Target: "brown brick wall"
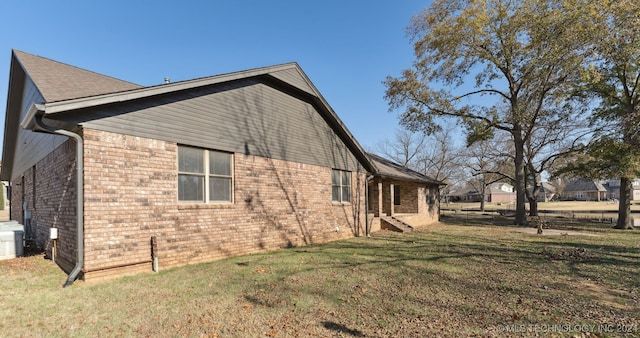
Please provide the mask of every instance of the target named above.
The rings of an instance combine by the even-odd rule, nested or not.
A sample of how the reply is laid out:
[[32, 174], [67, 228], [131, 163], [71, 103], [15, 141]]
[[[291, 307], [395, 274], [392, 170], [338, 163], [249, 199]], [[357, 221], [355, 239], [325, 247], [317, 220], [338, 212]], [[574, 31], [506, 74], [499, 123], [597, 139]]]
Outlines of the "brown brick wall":
[[331, 202], [331, 168], [281, 161], [238, 153], [234, 154], [234, 202], [230, 204], [216, 204], [178, 203], [177, 198], [177, 144], [87, 129], [84, 131], [85, 149], [85, 277], [90, 278], [105, 275], [111, 270], [151, 270], [150, 237], [157, 236], [160, 268], [164, 268], [214, 260], [227, 257], [351, 237], [364, 231], [364, 197], [358, 192], [364, 192], [364, 174], [352, 173], [353, 203], [344, 205]]
[[76, 194], [75, 141], [69, 139], [61, 145], [34, 166], [12, 181], [11, 219], [24, 223], [23, 203], [27, 202], [27, 209], [32, 212], [31, 227], [28, 236], [33, 238], [37, 248], [46, 248], [49, 240], [49, 228], [54, 227], [58, 228], [57, 254], [60, 261], [75, 262], [76, 234]]
[[[396, 180], [383, 179], [376, 177], [370, 185], [370, 189], [372, 189], [370, 206], [377, 208], [379, 199], [378, 196], [378, 183], [382, 182], [382, 214], [387, 215], [391, 209], [391, 184], [400, 186], [400, 205], [393, 205], [393, 214], [407, 214], [403, 218], [413, 217], [420, 224], [425, 224], [434, 222], [438, 220], [439, 211], [438, 192], [437, 186], [428, 185], [421, 183]], [[377, 210], [373, 209], [372, 212], [377, 215]]]
[[[382, 180], [382, 199], [383, 205], [382, 210], [384, 215], [388, 215], [391, 210], [391, 205], [393, 201], [391, 198], [391, 185], [400, 186], [400, 205], [393, 205], [393, 213], [419, 213], [419, 200], [418, 187], [422, 187], [425, 186], [416, 183], [396, 180]], [[378, 177], [375, 181], [376, 182], [380, 181]]]
[[24, 198], [22, 190], [23, 182], [22, 183], [23, 178], [20, 176], [10, 182], [11, 186], [11, 202], [10, 219], [15, 220], [21, 223], [23, 222], [23, 217], [22, 202]]
[[424, 201], [424, 184], [418, 184], [413, 182], [409, 182], [393, 181], [394, 185], [400, 186], [400, 205], [395, 205], [394, 208], [395, 213], [419, 213], [419, 204]]

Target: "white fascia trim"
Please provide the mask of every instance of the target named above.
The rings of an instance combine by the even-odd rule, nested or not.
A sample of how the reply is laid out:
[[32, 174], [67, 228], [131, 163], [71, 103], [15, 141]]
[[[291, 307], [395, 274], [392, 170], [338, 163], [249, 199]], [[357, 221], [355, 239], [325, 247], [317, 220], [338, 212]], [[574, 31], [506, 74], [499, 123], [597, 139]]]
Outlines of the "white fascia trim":
[[29, 109], [26, 116], [20, 124], [23, 129], [32, 130], [36, 127], [34, 120], [35, 117], [38, 112], [44, 112], [45, 108], [44, 104], [37, 103], [33, 103]]

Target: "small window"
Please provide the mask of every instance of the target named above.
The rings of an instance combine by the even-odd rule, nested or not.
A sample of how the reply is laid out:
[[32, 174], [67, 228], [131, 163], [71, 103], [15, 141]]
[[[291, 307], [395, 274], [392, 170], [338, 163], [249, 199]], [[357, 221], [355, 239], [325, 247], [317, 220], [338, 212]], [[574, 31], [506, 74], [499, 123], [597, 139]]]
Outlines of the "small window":
[[232, 200], [231, 196], [232, 188], [231, 161], [231, 154], [221, 152], [209, 151], [209, 196], [211, 201], [221, 202], [231, 202]]
[[228, 153], [185, 146], [179, 146], [178, 151], [178, 201], [185, 201], [208, 202], [232, 202], [233, 177], [232, 174], [232, 154]]
[[394, 205], [400, 205], [400, 186], [398, 185], [394, 185]]
[[179, 163], [178, 168], [179, 172], [178, 179], [178, 193], [180, 201], [204, 201], [204, 182], [205, 180], [203, 160], [204, 156], [204, 150], [201, 149], [179, 146], [178, 157]]
[[332, 201], [337, 202], [351, 202], [351, 183], [350, 185], [351, 177], [351, 172], [347, 171], [332, 169]]

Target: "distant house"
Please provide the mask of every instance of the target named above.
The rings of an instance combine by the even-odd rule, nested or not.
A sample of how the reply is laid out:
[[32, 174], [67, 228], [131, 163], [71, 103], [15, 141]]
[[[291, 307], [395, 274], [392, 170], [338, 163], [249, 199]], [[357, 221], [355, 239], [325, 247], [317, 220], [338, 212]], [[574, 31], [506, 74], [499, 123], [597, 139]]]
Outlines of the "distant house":
[[540, 183], [540, 187], [537, 196], [537, 201], [540, 202], [546, 202], [557, 199], [556, 188], [550, 183], [545, 181]]
[[477, 202], [481, 200], [481, 194], [476, 190], [469, 185], [463, 185], [465, 186], [456, 187], [446, 191], [446, 196], [447, 200], [451, 202]]
[[607, 199], [607, 190], [599, 180], [587, 179], [579, 178], [566, 185], [562, 194], [561, 199], [566, 200], [591, 201], [601, 201]]
[[[620, 199], [620, 179], [608, 179], [603, 185], [607, 190], [607, 199]], [[640, 179], [632, 179], [632, 200], [640, 200]]]
[[29, 217], [31, 227], [27, 236], [43, 249], [51, 243], [50, 228], [58, 229], [56, 261], [69, 275], [68, 283], [76, 278], [94, 279], [184, 265], [281, 248], [323, 242], [357, 236], [377, 230], [382, 214], [410, 213], [432, 220], [438, 220], [438, 182], [400, 169], [377, 157], [369, 157], [297, 64], [291, 63], [172, 83], [145, 87], [16, 50], [12, 51], [1, 176], [12, 185], [11, 218], [23, 222]]
[[[512, 185], [502, 182], [497, 182], [488, 185], [485, 190], [484, 199], [486, 202], [499, 203], [508, 203], [516, 201], [517, 195]], [[474, 202], [480, 202], [483, 198], [482, 193], [474, 189], [468, 190], [461, 189], [460, 192], [456, 191], [451, 194], [449, 198], [453, 201]]]
[[509, 184], [500, 182], [490, 184], [487, 188], [486, 197], [486, 202], [499, 203], [507, 203], [516, 201], [517, 195], [515, 191], [513, 186]]

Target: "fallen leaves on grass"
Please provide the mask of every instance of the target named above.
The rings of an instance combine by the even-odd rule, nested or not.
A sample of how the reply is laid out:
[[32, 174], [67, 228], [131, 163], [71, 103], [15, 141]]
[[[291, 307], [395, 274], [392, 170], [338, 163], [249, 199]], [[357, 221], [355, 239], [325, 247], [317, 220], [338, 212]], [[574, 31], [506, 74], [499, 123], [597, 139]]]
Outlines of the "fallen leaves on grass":
[[593, 254], [584, 248], [553, 248], [545, 247], [542, 252], [542, 254], [551, 260], [556, 260], [579, 261], [587, 261], [593, 259]]
[[[46, 289], [36, 284], [18, 295], [7, 291], [22, 286], [25, 280], [44, 278], [50, 262], [39, 257], [26, 261], [0, 262], [0, 272], [32, 270], [4, 283], [9, 283], [0, 298], [6, 305], [1, 315], [14, 336], [45, 335], [60, 336], [91, 336], [96, 329], [108, 328], [108, 336], [185, 336], [352, 337], [504, 336], [506, 325], [601, 324], [634, 324], [640, 315], [638, 236], [634, 232], [622, 234], [606, 229], [601, 237], [532, 237], [513, 232], [511, 227], [436, 224], [407, 234], [380, 232], [368, 238], [359, 238], [163, 271], [159, 274], [136, 276], [99, 285]], [[55, 305], [67, 311], [42, 311], [43, 305], [62, 298], [66, 300]], [[70, 323], [79, 321], [83, 324], [74, 326], [45, 325], [51, 323]], [[124, 294], [117, 303], [113, 301], [114, 294]], [[544, 332], [527, 332], [523, 335], [543, 335]], [[24, 327], [24, 317], [34, 326]]]
[[8, 274], [14, 274], [18, 272], [24, 271], [29, 272], [36, 272], [42, 269], [41, 264], [38, 264], [45, 258], [42, 256], [30, 256], [26, 257], [19, 257], [11, 259], [5, 260], [0, 260], [0, 269], [6, 270]]

